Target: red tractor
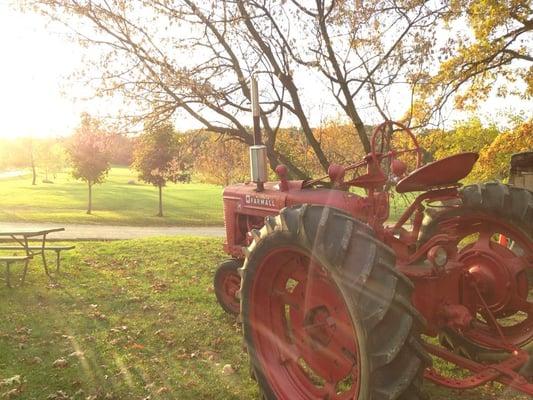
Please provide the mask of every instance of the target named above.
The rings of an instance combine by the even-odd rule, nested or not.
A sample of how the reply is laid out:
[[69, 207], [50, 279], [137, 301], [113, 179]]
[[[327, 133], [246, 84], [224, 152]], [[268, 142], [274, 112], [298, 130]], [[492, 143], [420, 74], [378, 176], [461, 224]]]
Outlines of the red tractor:
[[[479, 156], [474, 153], [464, 153], [422, 165], [422, 153], [416, 138], [406, 126], [388, 120], [375, 129], [371, 142], [373, 150], [361, 161], [345, 167], [330, 165], [327, 177], [304, 181], [287, 180], [287, 169], [281, 165], [276, 170], [280, 181], [264, 183], [266, 164], [262, 145], [251, 147], [253, 183], [228, 186], [223, 193], [227, 239], [224, 250], [234, 258], [221, 264], [215, 277], [217, 298], [227, 312], [240, 313], [245, 341], [253, 372], [265, 399], [360, 399], [423, 399], [420, 388], [423, 377], [448, 388], [467, 389], [496, 381], [533, 396], [533, 369], [528, 355], [533, 348], [533, 240], [533, 193], [528, 190], [495, 182], [462, 187], [458, 182], [469, 174]], [[392, 185], [398, 193], [418, 192], [417, 196], [395, 224], [385, 225], [389, 215], [389, 191]], [[446, 376], [431, 366], [432, 355], [470, 372], [461, 378]], [[395, 144], [408, 137], [412, 144], [399, 150]], [[352, 187], [364, 189], [365, 196], [350, 191]], [[413, 162], [413, 171], [408, 171], [408, 156]]]

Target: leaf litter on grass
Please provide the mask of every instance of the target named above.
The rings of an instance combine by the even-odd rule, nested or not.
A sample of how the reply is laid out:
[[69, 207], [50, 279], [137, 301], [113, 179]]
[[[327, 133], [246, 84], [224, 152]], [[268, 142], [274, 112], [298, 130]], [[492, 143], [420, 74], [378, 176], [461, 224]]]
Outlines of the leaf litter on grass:
[[[78, 243], [75, 251], [65, 257], [62, 274], [56, 277], [62, 287], [52, 290], [46, 289], [46, 277], [34, 270], [31, 275], [33, 282], [11, 293], [0, 287], [0, 306], [4, 315], [10, 315], [0, 323], [0, 379], [21, 375], [22, 384], [17, 387], [1, 388], [0, 395], [17, 388], [19, 398], [61, 398], [88, 400], [119, 399], [195, 399], [230, 400], [258, 398], [257, 385], [249, 377], [247, 356], [242, 350], [240, 325], [220, 309], [210, 288], [216, 265], [227, 257], [221, 252], [222, 240], [185, 238], [181, 237], [100, 243], [96, 242]], [[455, 392], [425, 384], [432, 400], [455, 398], [484, 400], [497, 399], [503, 394], [510, 400], [526, 398], [512, 395], [502, 387], [493, 386], [466, 392], [459, 397]], [[65, 368], [51, 366], [60, 358], [67, 363]], [[27, 347], [18, 348], [20, 342]]]

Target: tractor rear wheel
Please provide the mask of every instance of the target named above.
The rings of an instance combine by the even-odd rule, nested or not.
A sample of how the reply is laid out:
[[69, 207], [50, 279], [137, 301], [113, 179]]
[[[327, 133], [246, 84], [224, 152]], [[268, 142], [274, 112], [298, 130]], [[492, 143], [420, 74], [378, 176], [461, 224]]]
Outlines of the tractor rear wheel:
[[452, 205], [449, 209], [434, 215], [422, 231], [421, 242], [425, 242], [434, 235], [445, 232], [456, 238], [459, 260], [464, 263], [465, 280], [462, 285], [462, 298], [466, 300], [474, 318], [471, 328], [463, 333], [447, 330], [441, 334], [440, 339], [442, 344], [459, 354], [480, 361], [495, 361], [507, 356], [508, 352], [487, 343], [500, 343], [502, 347], [509, 346], [524, 349], [533, 355], [533, 193], [527, 190], [495, 182], [466, 186], [460, 192], [461, 203]]
[[245, 250], [246, 259], [242, 269], [241, 306], [244, 337], [251, 363], [251, 368], [265, 399], [295, 400], [326, 399], [335, 400], [422, 399], [420, 388], [423, 370], [430, 361], [420, 342], [422, 319], [411, 304], [410, 298], [413, 287], [410, 281], [396, 270], [394, 252], [376, 239], [369, 228], [341, 211], [323, 206], [303, 205], [284, 209], [275, 217], [267, 217], [265, 227], [252, 232], [255, 241]]
[[238, 270], [242, 265], [242, 260], [230, 259], [225, 261], [224, 261], [218, 266], [215, 274], [213, 283], [216, 297], [219, 304], [227, 313], [237, 316], [240, 310], [240, 302], [236, 295], [240, 289], [241, 279]]

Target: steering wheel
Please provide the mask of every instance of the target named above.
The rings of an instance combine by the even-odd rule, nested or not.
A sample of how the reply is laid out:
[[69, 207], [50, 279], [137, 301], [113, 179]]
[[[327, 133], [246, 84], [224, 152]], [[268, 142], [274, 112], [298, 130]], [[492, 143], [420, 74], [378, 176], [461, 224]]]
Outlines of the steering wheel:
[[[416, 156], [413, 170], [422, 166], [422, 159], [423, 153], [415, 136], [409, 128], [403, 124], [395, 121], [387, 120], [375, 128], [371, 140], [371, 159], [375, 166], [380, 167], [385, 174], [393, 181], [397, 181], [407, 175], [408, 166], [406, 162], [397, 157], [414, 153]], [[407, 136], [411, 143], [406, 143], [407, 148], [397, 148], [398, 143], [394, 143], [393, 136], [395, 132], [404, 132]]]

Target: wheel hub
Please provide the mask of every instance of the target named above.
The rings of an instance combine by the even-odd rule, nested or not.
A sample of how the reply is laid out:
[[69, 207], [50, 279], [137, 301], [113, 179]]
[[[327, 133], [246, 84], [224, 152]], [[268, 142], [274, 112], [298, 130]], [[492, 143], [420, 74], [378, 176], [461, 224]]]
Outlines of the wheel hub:
[[[469, 330], [461, 333], [473, 342], [489, 348], [521, 346], [533, 339], [533, 305], [528, 298], [530, 287], [528, 275], [533, 266], [533, 249], [527, 237], [513, 226], [494, 217], [474, 215], [470, 217], [462, 217], [460, 224], [456, 225], [459, 251], [458, 258], [463, 264], [464, 278], [462, 286], [462, 304], [467, 307], [474, 318]], [[469, 242], [464, 247], [460, 247], [462, 242]]]
[[327, 346], [330, 342], [335, 330], [336, 324], [335, 320], [330, 314], [327, 308], [323, 306], [319, 306], [309, 311], [304, 320], [304, 328], [308, 335], [310, 344], [315, 347], [320, 346]]
[[469, 297], [471, 297], [480, 309], [483, 305], [474, 288], [475, 286], [479, 291], [490, 310], [497, 317], [504, 316], [517, 310], [513, 305], [517, 297], [524, 300], [527, 299], [528, 291], [528, 286], [527, 277], [525, 273], [527, 266], [526, 262], [508, 262], [500, 253], [508, 252], [510, 251], [496, 243], [491, 243], [491, 247], [489, 251], [468, 250], [462, 253], [460, 259], [465, 264], [467, 283], [465, 290], [469, 292]]
[[300, 307], [292, 307], [290, 317], [295, 343], [308, 365], [322, 376], [328, 376], [333, 381], [338, 381], [347, 375], [353, 369], [356, 351], [353, 340], [353, 333], [348, 316], [345, 311], [345, 306], [341, 297], [336, 288], [332, 286], [325, 276], [314, 274], [305, 281], [297, 285], [293, 292], [295, 296], [306, 299]]

